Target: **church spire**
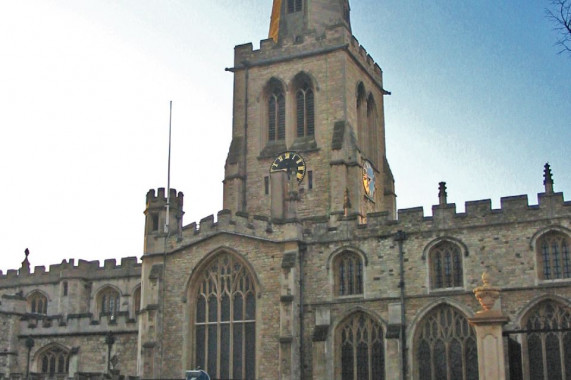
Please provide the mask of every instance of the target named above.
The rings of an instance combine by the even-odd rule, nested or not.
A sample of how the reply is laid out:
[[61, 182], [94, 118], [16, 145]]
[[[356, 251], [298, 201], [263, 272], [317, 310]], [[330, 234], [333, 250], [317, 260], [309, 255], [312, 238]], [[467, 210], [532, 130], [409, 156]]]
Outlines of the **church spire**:
[[314, 33], [323, 34], [326, 28], [342, 25], [351, 30], [350, 23], [350, 13], [349, 0], [273, 0], [273, 4], [269, 32], [269, 37], [276, 42], [286, 39], [290, 39], [297, 40], [306, 34]]

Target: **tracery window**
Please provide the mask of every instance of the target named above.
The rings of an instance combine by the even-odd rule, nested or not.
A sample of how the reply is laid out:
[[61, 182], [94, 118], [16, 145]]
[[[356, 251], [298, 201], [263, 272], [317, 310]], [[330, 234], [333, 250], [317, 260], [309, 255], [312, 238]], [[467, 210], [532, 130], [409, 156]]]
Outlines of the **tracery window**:
[[283, 89], [273, 84], [271, 92], [268, 97], [268, 140], [271, 142], [285, 139], [285, 98]]
[[288, 0], [287, 7], [288, 13], [292, 13], [301, 11], [302, 9], [302, 0]]
[[551, 232], [542, 236], [537, 242], [538, 254], [538, 261], [541, 272], [540, 275], [544, 280], [550, 280], [567, 278], [571, 278], [571, 261], [569, 249], [570, 243], [570, 238], [563, 234], [555, 232]]
[[474, 329], [469, 325], [465, 316], [454, 308], [447, 305], [442, 305], [437, 307], [424, 317], [419, 326], [415, 344], [414, 356], [417, 363], [416, 368], [419, 380], [478, 380], [478, 363], [476, 339]]
[[296, 108], [297, 130], [297, 137], [312, 136], [314, 135], [314, 94], [312, 88], [306, 83], [303, 87], [297, 90], [296, 95]]
[[196, 305], [195, 320], [195, 363], [215, 378], [248, 379], [255, 379], [255, 350], [256, 343], [255, 334], [256, 293], [252, 277], [246, 267], [230, 254], [225, 253], [218, 256], [201, 272], [195, 296]]
[[529, 366], [527, 378], [535, 380], [571, 379], [571, 330], [571, 310], [551, 301], [544, 301], [531, 310], [527, 319], [526, 327], [529, 332], [526, 334], [527, 346], [527, 358], [522, 363]]
[[105, 315], [114, 316], [119, 312], [120, 306], [120, 297], [119, 292], [111, 287], [107, 287], [99, 293], [99, 310], [101, 315]]
[[430, 260], [431, 280], [432, 288], [436, 289], [457, 287], [461, 287], [463, 283], [462, 259], [460, 250], [458, 246], [449, 242], [442, 242], [431, 249], [429, 256]]
[[67, 374], [69, 371], [69, 352], [58, 346], [56, 346], [47, 350], [39, 356], [38, 364], [40, 368], [39, 367], [39, 372], [46, 375], [52, 377], [57, 374]]
[[339, 378], [346, 380], [381, 380], [385, 379], [385, 371], [383, 330], [380, 324], [375, 321], [369, 316], [361, 311], [351, 316], [339, 326], [337, 334], [338, 347], [341, 373]]
[[363, 265], [361, 257], [357, 254], [349, 251], [345, 251], [337, 256], [334, 261], [335, 289], [336, 294], [340, 296], [354, 295], [363, 294]]
[[28, 309], [30, 313], [43, 314], [47, 314], [47, 307], [48, 301], [45, 295], [38, 291], [34, 291], [33, 293], [28, 296], [27, 301], [28, 305]]

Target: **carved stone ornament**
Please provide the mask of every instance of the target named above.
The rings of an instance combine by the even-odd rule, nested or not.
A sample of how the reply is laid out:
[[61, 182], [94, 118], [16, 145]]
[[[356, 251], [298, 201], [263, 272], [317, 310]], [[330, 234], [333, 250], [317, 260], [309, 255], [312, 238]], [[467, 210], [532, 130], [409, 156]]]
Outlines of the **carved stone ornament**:
[[473, 291], [475, 295], [483, 309], [482, 312], [486, 312], [492, 309], [496, 301], [499, 297], [500, 293], [500, 289], [496, 287], [490, 286], [490, 275], [485, 271], [482, 275], [483, 286], [476, 287]]

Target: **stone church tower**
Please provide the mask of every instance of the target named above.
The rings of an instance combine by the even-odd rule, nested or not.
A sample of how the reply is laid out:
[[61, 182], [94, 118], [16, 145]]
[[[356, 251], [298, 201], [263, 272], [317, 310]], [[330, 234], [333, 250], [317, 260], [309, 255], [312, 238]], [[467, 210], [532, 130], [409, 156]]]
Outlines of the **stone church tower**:
[[[262, 41], [260, 50], [253, 50], [251, 43], [235, 47], [234, 67], [230, 69], [234, 74], [234, 113], [231, 144], [225, 167], [224, 192], [224, 208], [236, 212], [245, 212], [270, 216], [274, 220], [321, 215], [358, 215], [363, 221], [368, 213], [385, 211], [394, 219], [396, 198], [393, 179], [385, 153], [384, 96], [388, 94], [383, 88], [382, 71], [351, 34], [348, 0], [287, 1], [274, 1], [273, 29], [274, 39]], [[295, 152], [298, 164], [285, 157], [283, 152]], [[296, 178], [285, 172], [293, 170], [295, 165]], [[278, 159], [279, 165], [271, 166]]]
[[[544, 187], [536, 205], [529, 205], [527, 195], [503, 197], [497, 210], [489, 199], [466, 202], [464, 213], [448, 202], [445, 182], [441, 182], [437, 202], [429, 216], [420, 208], [397, 210], [394, 182], [386, 155], [382, 70], [352, 35], [348, 0], [274, 0], [269, 36], [256, 51], [250, 43], [234, 48], [234, 104], [231, 142], [225, 166], [223, 211], [184, 226], [183, 194], [172, 189], [149, 190], [145, 206], [144, 252], [141, 259], [106, 260], [102, 268], [98, 262], [64, 260], [61, 264], [30, 269], [27, 253], [21, 268], [0, 275], [0, 379], [98, 379], [124, 375], [139, 379], [183, 379], [186, 370], [202, 367], [214, 379], [273, 380], [395, 380], [558, 379], [571, 377], [571, 203], [555, 190], [550, 165], [544, 167]], [[483, 312], [472, 291], [483, 301]]]

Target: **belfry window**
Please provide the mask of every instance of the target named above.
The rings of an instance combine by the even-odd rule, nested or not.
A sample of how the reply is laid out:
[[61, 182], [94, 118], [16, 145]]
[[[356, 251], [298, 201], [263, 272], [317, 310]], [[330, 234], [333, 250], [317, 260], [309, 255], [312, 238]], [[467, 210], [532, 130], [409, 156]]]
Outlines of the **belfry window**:
[[430, 251], [431, 284], [433, 289], [437, 289], [457, 287], [461, 287], [463, 284], [462, 259], [460, 249], [454, 244], [448, 242], [444, 242], [439, 244]]
[[288, 13], [300, 12], [302, 9], [302, 5], [303, 1], [301, 0], [287, 0], [287, 9]]
[[363, 265], [361, 257], [355, 253], [347, 251], [337, 256], [334, 261], [335, 281], [335, 291], [338, 296], [357, 295], [363, 293]]
[[358, 312], [349, 317], [346, 321], [342, 323], [338, 329], [337, 338], [339, 349], [340, 373], [339, 379], [347, 380], [380, 380], [385, 379], [384, 345], [383, 330], [380, 324], [364, 313]]
[[246, 267], [229, 254], [224, 253], [220, 255], [209, 264], [200, 274], [195, 295], [196, 306], [194, 327], [195, 333], [195, 363], [215, 378], [226, 379], [255, 379], [255, 358], [256, 334], [255, 330], [256, 294], [252, 277]]
[[538, 261], [541, 272], [540, 275], [544, 280], [550, 280], [571, 278], [571, 261], [569, 249], [570, 244], [570, 240], [567, 236], [560, 233], [552, 232], [546, 234], [539, 239], [537, 244], [538, 254]]
[[304, 87], [299, 89], [296, 93], [296, 108], [297, 130], [297, 137], [312, 136], [314, 135], [314, 94], [312, 89], [306, 84]]
[[415, 367], [418, 372], [415, 377], [421, 380], [452, 380], [456, 379], [471, 380], [478, 380], [478, 363], [476, 339], [474, 329], [469, 325], [466, 317], [454, 308], [447, 305], [437, 307], [424, 317], [419, 325], [415, 343], [414, 356], [417, 363]]
[[268, 101], [268, 139], [270, 142], [285, 139], [285, 97], [282, 90], [276, 88], [270, 93]]

